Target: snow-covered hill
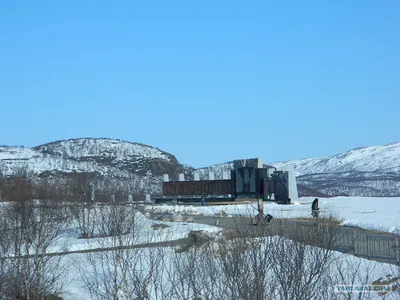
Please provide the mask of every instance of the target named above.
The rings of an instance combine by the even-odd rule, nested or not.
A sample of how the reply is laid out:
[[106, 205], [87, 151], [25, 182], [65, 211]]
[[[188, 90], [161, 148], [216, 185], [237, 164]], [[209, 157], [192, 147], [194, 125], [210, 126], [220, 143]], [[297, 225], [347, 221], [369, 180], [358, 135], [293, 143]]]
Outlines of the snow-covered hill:
[[[302, 190], [307, 196], [336, 195], [367, 196], [400, 196], [400, 143], [393, 143], [388, 145], [357, 148], [344, 153], [338, 154], [331, 157], [315, 158], [310, 158], [281, 162], [272, 162], [267, 164], [280, 168], [290, 165], [294, 166], [299, 187], [299, 193], [302, 194]], [[199, 169], [197, 170], [204, 179], [210, 171], [215, 173], [217, 178], [222, 176], [222, 172], [233, 168], [233, 162], [228, 162], [221, 164]]]
[[378, 146], [373, 146], [357, 148], [344, 153], [335, 155], [331, 157], [317, 158], [313, 158], [271, 163], [273, 165], [277, 167], [288, 165], [293, 165], [297, 176], [319, 173], [357, 172], [373, 172], [400, 173], [400, 143], [393, 143], [388, 145]]
[[28, 174], [30, 176], [40, 176], [44, 174], [50, 174], [54, 175], [62, 173], [85, 172], [95, 172], [103, 178], [112, 179], [121, 183], [129, 183], [129, 189], [135, 191], [139, 189], [157, 193], [161, 191], [161, 182], [162, 174], [169, 173], [173, 175], [183, 171], [183, 167], [178, 162], [174, 156], [157, 148], [141, 144], [109, 139], [82, 138], [58, 141], [31, 148], [15, 147], [0, 147], [0, 172], [4, 175]]
[[293, 165], [296, 173], [298, 183], [328, 195], [340, 195], [340, 194], [356, 196], [400, 196], [400, 143], [393, 143], [387, 145], [363, 147], [354, 149], [344, 153], [335, 155], [331, 157], [305, 159], [282, 162], [272, 163], [277, 168], [288, 165]]
[[122, 161], [134, 158], [145, 158], [162, 159], [169, 161], [171, 155], [156, 148], [141, 144], [109, 139], [104, 139], [83, 138], [79, 139], [75, 139], [58, 141], [34, 147], [33, 149], [43, 153], [53, 154], [58, 156], [79, 159], [85, 158], [102, 157], [108, 158], [111, 157], [115, 160]]

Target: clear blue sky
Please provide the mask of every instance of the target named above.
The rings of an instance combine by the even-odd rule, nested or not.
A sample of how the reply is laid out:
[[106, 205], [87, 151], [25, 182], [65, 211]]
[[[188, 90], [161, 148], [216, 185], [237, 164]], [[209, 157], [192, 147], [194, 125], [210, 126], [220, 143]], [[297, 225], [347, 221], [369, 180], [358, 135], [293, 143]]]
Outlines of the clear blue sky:
[[400, 1], [355, 1], [187, 1], [3, 1], [0, 5], [0, 105], [1, 117], [0, 144], [33, 146], [61, 139], [84, 137], [108, 137], [143, 143], [158, 147], [175, 155], [180, 162], [199, 167], [244, 157], [262, 157], [265, 162], [331, 155], [360, 146], [383, 144], [400, 141]]

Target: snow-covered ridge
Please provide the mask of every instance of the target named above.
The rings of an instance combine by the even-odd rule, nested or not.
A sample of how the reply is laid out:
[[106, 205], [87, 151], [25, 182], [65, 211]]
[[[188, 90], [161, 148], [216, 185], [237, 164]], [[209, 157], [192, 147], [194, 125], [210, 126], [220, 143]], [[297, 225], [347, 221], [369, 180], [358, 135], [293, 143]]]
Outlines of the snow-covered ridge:
[[[58, 141], [31, 148], [0, 146], [0, 176], [4, 175], [53, 176], [58, 177], [76, 172], [95, 172], [105, 180], [110, 180], [115, 184], [130, 191], [143, 191], [160, 193], [162, 174], [166, 173], [181, 172], [182, 167], [174, 156], [157, 148], [142, 144], [103, 138], [82, 138]], [[110, 184], [104, 182], [104, 187]]]
[[79, 164], [76, 162], [66, 159], [62, 159], [44, 154], [31, 148], [5, 147], [0, 147], [0, 171], [5, 175], [15, 175], [22, 171], [31, 174], [39, 174], [46, 171], [56, 171], [67, 172], [80, 171], [84, 172], [91, 171], [95, 168], [89, 164]]
[[346, 152], [329, 157], [319, 158], [312, 158], [270, 163], [276, 167], [280, 167], [288, 165], [293, 165], [297, 176], [308, 174], [322, 173], [347, 172], [373, 172], [377, 171], [382, 172], [389, 172], [400, 173], [400, 142], [379, 146], [373, 146], [357, 148]]
[[40, 153], [38, 153], [34, 150], [29, 148], [17, 147], [10, 147], [0, 146], [0, 160], [11, 160], [28, 159], [40, 156]]
[[[290, 165], [294, 166], [297, 176], [320, 173], [364, 172], [373, 172], [377, 171], [382, 172], [387, 172], [400, 173], [400, 143], [394, 143], [386, 145], [363, 147], [358, 148], [329, 157], [309, 158], [294, 160], [279, 162], [271, 162], [267, 164], [279, 168]], [[221, 173], [226, 170], [232, 169], [234, 163], [230, 162], [220, 164], [198, 169], [197, 170], [201, 174], [205, 174], [211, 171], [217, 174]]]
[[304, 159], [273, 163], [272, 164], [278, 168], [283, 166], [292, 165], [295, 170], [298, 183], [328, 195], [376, 196], [400, 196], [400, 143], [394, 143], [386, 145], [363, 147], [354, 149], [331, 157]]
[[79, 139], [74, 139], [58, 141], [34, 147], [34, 149], [43, 153], [50, 153], [64, 157], [73, 158], [93, 157], [94, 156], [113, 157], [118, 160], [123, 160], [127, 157], [131, 157], [138, 156], [148, 158], [163, 159], [169, 161], [171, 156], [157, 148], [142, 144], [103, 138], [96, 139], [90, 138], [81, 138]]
[[12, 175], [16, 172], [22, 169], [34, 174], [38, 174], [48, 171], [71, 172], [75, 171], [80, 172], [97, 172], [104, 175], [109, 172], [116, 173], [123, 177], [128, 176], [124, 169], [133, 168], [131, 173], [135, 173], [135, 170], [142, 171], [142, 165], [152, 161], [153, 159], [163, 161], [168, 164], [174, 156], [155, 148], [141, 144], [109, 139], [82, 138], [78, 139], [64, 140], [50, 143], [31, 148], [17, 147], [0, 147], [0, 170], [6, 175]]

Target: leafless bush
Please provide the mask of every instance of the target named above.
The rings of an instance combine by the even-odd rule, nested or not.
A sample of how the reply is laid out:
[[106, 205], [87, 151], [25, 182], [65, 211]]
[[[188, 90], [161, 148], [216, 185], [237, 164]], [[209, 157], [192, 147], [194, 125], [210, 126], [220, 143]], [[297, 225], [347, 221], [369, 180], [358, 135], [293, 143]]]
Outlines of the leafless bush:
[[335, 247], [338, 234], [338, 221], [333, 217], [324, 218], [295, 227], [277, 219], [270, 223], [257, 226], [248, 226], [249, 219], [239, 220], [232, 231], [222, 239], [213, 239], [205, 238], [193, 233], [190, 242], [174, 252], [165, 248], [133, 248], [134, 244], [139, 242], [138, 237], [149, 231], [143, 230], [144, 224], [132, 208], [114, 204], [104, 208], [98, 208], [96, 219], [101, 220], [96, 230], [102, 238], [98, 238], [100, 248], [104, 248], [103, 252], [91, 253], [85, 256], [85, 262], [89, 267], [81, 270], [84, 284], [93, 299], [214, 299], [218, 300], [231, 299], [276, 299], [280, 300], [293, 299], [368, 299], [366, 293], [362, 296], [354, 294], [339, 295], [334, 292], [333, 288], [336, 284], [371, 283], [368, 274], [372, 270], [371, 266], [362, 267], [357, 259], [351, 260], [332, 251]]
[[90, 293], [92, 299], [155, 299], [149, 295], [157, 295], [163, 299], [169, 299], [167, 296], [163, 297], [159, 296], [166, 294], [162, 279], [160, 276], [160, 269], [163, 265], [163, 252], [160, 247], [151, 250], [134, 246], [139, 243], [141, 238], [145, 236], [149, 239], [150, 232], [155, 232], [150, 228], [144, 228], [143, 217], [135, 210], [133, 206], [123, 206], [116, 204], [109, 204], [111, 205], [100, 207], [96, 213], [98, 222], [96, 230], [102, 238], [97, 238], [97, 247], [104, 249], [104, 251], [86, 254], [83, 263], [86, 267], [80, 269], [85, 289]]
[[135, 216], [136, 210], [131, 206], [120, 205], [114, 204], [109, 205], [103, 205], [96, 207], [93, 213], [94, 222], [94, 228], [96, 232], [96, 235], [103, 237], [115, 237], [122, 236], [126, 234], [130, 234], [133, 239], [135, 234], [134, 230], [137, 229], [139, 220]]
[[73, 217], [77, 222], [80, 233], [80, 237], [85, 239], [93, 237], [95, 228], [95, 223], [94, 214], [95, 204], [88, 202], [83, 203], [77, 203], [76, 205], [70, 206], [70, 210]]
[[301, 242], [295, 241], [282, 237], [275, 237], [274, 247], [272, 253], [272, 261], [271, 266], [275, 289], [275, 298], [280, 299], [313, 299], [318, 296], [319, 299], [322, 299], [321, 294], [326, 288], [329, 271], [333, 258], [332, 252], [327, 249], [310, 246]]
[[273, 226], [265, 224], [257, 226], [248, 226], [248, 218], [237, 222], [236, 229], [223, 239], [206, 243], [199, 247], [195, 247], [176, 253], [172, 260], [173, 271], [169, 273], [169, 280], [173, 289], [174, 299], [246, 299], [323, 299], [326, 287], [329, 282], [329, 272], [335, 257], [330, 249], [334, 248], [335, 232], [334, 223], [315, 224], [312, 230], [303, 230], [287, 228], [285, 223], [277, 223]]
[[264, 299], [268, 298], [270, 288], [268, 271], [270, 270], [269, 243], [270, 239], [262, 240], [251, 237], [252, 235], [257, 236], [261, 233], [253, 233], [259, 228], [254, 228], [251, 233], [245, 228], [237, 228], [241, 231], [233, 234], [227, 239], [207, 240], [202, 239], [200, 243], [192, 243], [192, 247], [189, 248], [185, 247], [176, 252], [172, 257], [170, 263], [173, 267], [168, 274], [168, 281], [173, 289], [172, 294], [174, 299]]
[[3, 276], [6, 280], [6, 286], [5, 295], [14, 296], [19, 295], [20, 299], [42, 299], [50, 294], [56, 294], [61, 291], [64, 283], [61, 277], [63, 270], [60, 257], [46, 255], [55, 246], [55, 252], [58, 247], [57, 243], [60, 232], [64, 227], [62, 209], [58, 208], [54, 203], [48, 200], [34, 201], [21, 197], [18, 201], [10, 203], [6, 206], [1, 230], [2, 234], [1, 252], [2, 251]]
[[205, 281], [207, 274], [205, 269], [201, 267], [200, 263], [205, 253], [197, 248], [192, 248], [184, 252], [179, 251], [171, 257], [171, 265], [173, 266], [168, 272], [168, 281], [172, 288], [173, 299], [192, 299], [198, 297], [206, 292], [203, 288], [203, 283]]
[[72, 206], [70, 207], [72, 215], [74, 216], [78, 223], [78, 225], [82, 238], [88, 238], [93, 236], [94, 229], [95, 223], [94, 225], [95, 220], [93, 220], [94, 204], [95, 197], [94, 190], [94, 185], [96, 178], [96, 174], [92, 173], [77, 173], [72, 176], [69, 184], [70, 188], [70, 193], [72, 197], [76, 202], [76, 206]]
[[12, 229], [5, 218], [6, 214], [5, 213], [5, 207], [0, 205], [0, 294], [5, 291], [9, 290], [11, 288], [10, 284], [11, 266], [11, 262], [9, 257], [13, 244], [13, 240], [11, 231]]
[[341, 300], [351, 300], [355, 299], [360, 300], [364, 300], [371, 299], [372, 295], [371, 293], [356, 292], [350, 293], [338, 293], [335, 290], [335, 286], [342, 285], [352, 286], [359, 285], [368, 285], [372, 283], [373, 279], [372, 274], [374, 273], [375, 267], [372, 262], [360, 259], [356, 259], [353, 257], [346, 255], [339, 257], [332, 266], [330, 276], [330, 284], [325, 288], [329, 289], [329, 294], [336, 299]]

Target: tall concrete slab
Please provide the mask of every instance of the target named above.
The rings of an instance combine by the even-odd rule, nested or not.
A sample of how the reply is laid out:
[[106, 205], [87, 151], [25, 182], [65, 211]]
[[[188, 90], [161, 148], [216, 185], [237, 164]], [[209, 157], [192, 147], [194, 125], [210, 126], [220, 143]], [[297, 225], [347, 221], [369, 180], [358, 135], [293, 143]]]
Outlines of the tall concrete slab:
[[150, 194], [146, 194], [145, 202], [149, 202], [147, 203], [151, 202], [151, 198]]
[[258, 158], [257, 161], [257, 168], [263, 168], [262, 158]]
[[163, 177], [163, 182], [169, 182], [169, 175], [168, 174], [164, 174]]
[[267, 177], [269, 177], [270, 178], [276, 169], [274, 168], [268, 168], [267, 171]]
[[199, 181], [200, 179], [200, 174], [198, 172], [194, 172], [193, 175], [194, 181]]
[[292, 201], [297, 200], [298, 200], [298, 195], [297, 184], [295, 174], [294, 166], [293, 165], [289, 165], [278, 169], [280, 171], [287, 171], [289, 175], [288, 177], [289, 187], [289, 197]]

